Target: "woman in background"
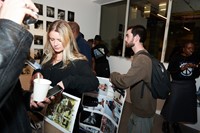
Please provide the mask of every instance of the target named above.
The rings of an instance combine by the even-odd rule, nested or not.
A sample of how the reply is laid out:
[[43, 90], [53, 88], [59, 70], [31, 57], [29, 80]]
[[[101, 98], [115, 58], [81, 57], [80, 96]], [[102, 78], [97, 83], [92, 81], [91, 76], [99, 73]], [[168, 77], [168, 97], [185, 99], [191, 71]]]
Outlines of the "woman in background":
[[184, 43], [182, 50], [177, 54], [173, 55], [169, 62], [168, 70], [170, 73], [172, 78], [171, 87], [171, 92], [170, 96], [166, 99], [165, 103], [161, 112], [161, 114], [164, 118], [166, 121], [163, 122], [163, 126], [162, 128], [164, 133], [169, 133], [170, 129], [169, 128], [169, 123], [170, 125], [171, 123], [175, 133], [181, 133], [181, 130], [179, 126], [179, 122], [188, 123], [196, 123], [197, 121], [197, 103], [195, 79], [199, 76], [200, 72], [199, 71], [199, 63], [197, 59], [194, 55], [194, 48], [195, 48], [194, 44], [190, 41]]
[[[36, 70], [33, 75], [32, 79], [36, 78], [38, 73], [39, 73], [42, 78], [48, 79], [52, 82], [51, 86], [59, 85], [63, 88], [64, 92], [71, 94], [80, 98], [82, 97], [82, 93], [96, 90], [97, 89], [99, 84], [98, 80], [92, 71], [87, 61], [86, 57], [78, 52], [76, 41], [74, 38], [72, 31], [70, 27], [66, 21], [62, 20], [57, 20], [53, 22], [52, 22], [48, 30], [47, 35], [47, 40], [44, 51], [46, 51], [46, 55], [43, 60], [41, 64], [42, 64], [42, 69], [40, 70]], [[75, 126], [73, 133], [78, 132], [78, 124], [79, 120], [77, 114], [77, 117], [74, 128]]]

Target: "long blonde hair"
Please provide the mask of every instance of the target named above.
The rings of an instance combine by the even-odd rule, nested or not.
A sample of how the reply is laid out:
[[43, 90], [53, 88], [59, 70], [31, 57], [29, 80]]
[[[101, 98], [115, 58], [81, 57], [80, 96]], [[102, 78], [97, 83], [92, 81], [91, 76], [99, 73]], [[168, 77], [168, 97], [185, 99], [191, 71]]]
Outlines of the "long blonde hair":
[[66, 67], [69, 63], [71, 61], [78, 59], [87, 60], [85, 56], [79, 53], [77, 44], [72, 31], [70, 27], [66, 21], [62, 20], [57, 20], [53, 22], [52, 22], [50, 26], [49, 27], [47, 34], [47, 38], [46, 43], [44, 49], [44, 53], [46, 56], [42, 62], [42, 65], [54, 59], [56, 55], [56, 54], [52, 47], [50, 43], [50, 39], [49, 34], [51, 31], [55, 31], [59, 33], [61, 37], [61, 41], [64, 48], [63, 53], [62, 62], [63, 60], [63, 67]]

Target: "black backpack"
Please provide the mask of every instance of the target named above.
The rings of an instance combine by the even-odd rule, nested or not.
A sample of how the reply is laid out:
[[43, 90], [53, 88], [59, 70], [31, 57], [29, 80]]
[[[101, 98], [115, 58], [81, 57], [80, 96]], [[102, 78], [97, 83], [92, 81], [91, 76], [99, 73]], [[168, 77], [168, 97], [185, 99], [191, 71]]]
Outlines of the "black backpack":
[[150, 90], [152, 94], [152, 96], [156, 99], [166, 99], [170, 93], [170, 75], [169, 73], [164, 66], [163, 63], [162, 63], [157, 59], [148, 53], [147, 52], [143, 52], [139, 54], [143, 54], [149, 57], [150, 59], [151, 57], [152, 63], [152, 70], [151, 83], [151, 87], [144, 82], [143, 80], [143, 85], [141, 94], [141, 98], [143, 97], [144, 87], [144, 85], [147, 85], [147, 86]]

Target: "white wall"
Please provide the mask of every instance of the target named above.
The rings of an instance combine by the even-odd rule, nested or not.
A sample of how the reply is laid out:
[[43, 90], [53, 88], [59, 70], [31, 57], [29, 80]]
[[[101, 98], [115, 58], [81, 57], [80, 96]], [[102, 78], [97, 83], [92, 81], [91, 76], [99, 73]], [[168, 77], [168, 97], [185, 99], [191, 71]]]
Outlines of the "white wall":
[[[75, 21], [80, 24], [81, 32], [85, 35], [85, 39], [94, 38], [95, 33], [96, 34], [99, 34], [100, 24], [101, 5], [98, 4], [89, 0], [33, 0], [34, 2], [39, 4], [43, 4], [44, 7], [43, 8], [44, 13], [46, 13], [46, 6], [56, 7], [55, 8], [55, 13], [57, 13], [57, 9], [61, 9], [66, 11], [66, 21], [67, 19], [67, 13], [68, 11], [72, 11], [75, 12]], [[46, 14], [44, 14], [43, 17], [39, 16], [43, 19], [44, 18]], [[47, 18], [45, 19], [52, 20], [54, 19]]]

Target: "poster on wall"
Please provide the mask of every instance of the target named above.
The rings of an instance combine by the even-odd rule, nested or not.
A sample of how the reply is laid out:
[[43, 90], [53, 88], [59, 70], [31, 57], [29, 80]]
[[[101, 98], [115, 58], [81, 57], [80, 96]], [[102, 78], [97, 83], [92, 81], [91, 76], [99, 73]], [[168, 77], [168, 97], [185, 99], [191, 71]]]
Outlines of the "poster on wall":
[[96, 92], [85, 93], [82, 98], [83, 111], [81, 112], [80, 121], [80, 126], [82, 131], [87, 132], [95, 133], [100, 132], [105, 132], [114, 133], [118, 132], [119, 125], [122, 113], [125, 100], [126, 96], [126, 91], [115, 88], [111, 83], [108, 78], [104, 78], [98, 77], [99, 82], [100, 84], [98, 88], [98, 91]]
[[72, 133], [74, 127], [75, 120], [78, 110], [80, 102], [80, 98], [73, 96], [67, 93], [63, 92], [61, 95], [61, 97], [57, 99], [52, 103], [48, 105], [45, 116], [45, 122], [49, 123], [50, 124], [62, 132], [67, 133]]
[[42, 20], [39, 20], [34, 24], [34, 28], [37, 29], [43, 30], [43, 21]]

